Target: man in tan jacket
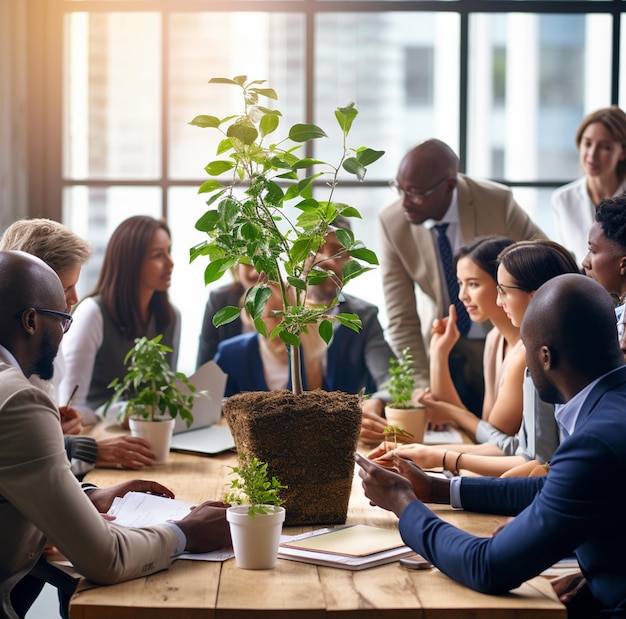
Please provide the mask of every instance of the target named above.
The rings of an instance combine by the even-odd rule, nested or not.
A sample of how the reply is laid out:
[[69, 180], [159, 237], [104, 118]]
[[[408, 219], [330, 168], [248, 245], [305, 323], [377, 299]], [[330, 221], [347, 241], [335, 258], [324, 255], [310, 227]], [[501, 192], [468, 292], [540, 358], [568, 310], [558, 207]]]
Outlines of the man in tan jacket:
[[[380, 252], [384, 293], [389, 323], [388, 332], [392, 347], [397, 354], [407, 346], [413, 354], [416, 377], [421, 388], [429, 385], [429, 368], [427, 350], [433, 320], [447, 315], [450, 304], [459, 300], [451, 298], [446, 285], [435, 228], [439, 224], [447, 224], [445, 231], [454, 254], [466, 243], [479, 236], [502, 235], [517, 240], [546, 237], [515, 201], [510, 188], [492, 182], [475, 180], [459, 173], [459, 160], [455, 153], [442, 141], [431, 139], [419, 145], [407, 153], [401, 162], [395, 184], [401, 198], [379, 213]], [[482, 353], [486, 325], [472, 324], [466, 337], [461, 337], [451, 356], [451, 368], [457, 388], [468, 408], [479, 414], [482, 407]]]
[[99, 512], [107, 512], [115, 496], [134, 490], [173, 496], [171, 492], [156, 482], [137, 481], [106, 489], [83, 489], [71, 471], [65, 450], [57, 408], [47, 394], [30, 383], [27, 378], [35, 373], [45, 380], [52, 378], [54, 358], [63, 335], [71, 324], [71, 316], [65, 313], [66, 301], [62, 285], [54, 271], [38, 258], [19, 251], [0, 251], [0, 618], [17, 618], [10, 599], [11, 590], [31, 569], [40, 557], [46, 538], [50, 539], [84, 576], [99, 584], [109, 584], [145, 575], [168, 568], [174, 558], [183, 551], [202, 552], [227, 546], [230, 542], [224, 503], [202, 503], [180, 522], [135, 529], [114, 526], [103, 519]]

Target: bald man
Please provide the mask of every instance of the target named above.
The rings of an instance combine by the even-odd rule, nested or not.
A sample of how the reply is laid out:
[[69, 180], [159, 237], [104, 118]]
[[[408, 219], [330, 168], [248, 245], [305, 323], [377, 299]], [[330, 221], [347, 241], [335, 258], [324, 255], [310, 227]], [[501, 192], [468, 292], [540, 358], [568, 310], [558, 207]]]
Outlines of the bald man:
[[[431, 138], [407, 153], [401, 162], [394, 184], [400, 195], [399, 199], [382, 210], [379, 215], [380, 254], [384, 295], [389, 322], [388, 333], [392, 347], [397, 355], [407, 346], [411, 349], [418, 386], [427, 387], [429, 383], [429, 368], [427, 350], [433, 320], [447, 316], [450, 304], [456, 302], [448, 293], [435, 225], [448, 224], [445, 232], [453, 254], [475, 237], [496, 234], [519, 240], [546, 237], [516, 203], [509, 188], [492, 182], [474, 180], [459, 172], [458, 156], [443, 142]], [[475, 324], [453, 349], [450, 360], [452, 374], [458, 391], [466, 406], [479, 415], [482, 408], [483, 387], [482, 356], [486, 325]]]
[[[626, 544], [624, 474], [626, 470], [626, 368], [616, 335], [615, 316], [611, 297], [598, 283], [582, 275], [568, 274], [551, 279], [536, 292], [527, 310], [521, 329], [529, 371], [543, 401], [564, 404], [555, 415], [565, 438], [553, 456], [547, 476], [503, 479], [458, 477], [451, 481], [430, 479], [415, 465], [399, 459], [394, 463], [402, 475], [384, 469], [359, 456], [365, 494], [374, 503], [399, 515], [400, 533], [405, 542], [455, 580], [484, 593], [502, 594], [574, 552], [587, 580], [587, 587], [573, 599], [588, 603], [580, 615], [589, 619], [603, 609], [603, 617], [623, 617], [626, 612]], [[477, 538], [441, 521], [422, 502], [447, 503], [473, 511], [517, 516], [492, 538]]]
[[71, 326], [71, 316], [65, 313], [66, 299], [60, 280], [53, 270], [38, 258], [20, 251], [0, 251], [0, 617], [12, 619], [18, 617], [11, 604], [10, 593], [15, 584], [29, 572], [41, 554], [46, 538], [50, 538], [84, 576], [100, 584], [109, 584], [149, 574], [169, 567], [174, 557], [182, 551], [203, 552], [229, 545], [230, 538], [225, 517], [225, 504], [205, 502], [180, 522], [138, 529], [111, 526], [98, 512], [107, 512], [115, 496], [122, 496], [129, 491], [144, 491], [173, 496], [168, 489], [155, 482], [133, 481], [108, 489], [82, 488], [71, 471], [66, 455], [57, 409], [47, 394], [30, 383], [27, 378], [35, 373], [46, 381], [53, 376], [53, 361], [64, 332]]

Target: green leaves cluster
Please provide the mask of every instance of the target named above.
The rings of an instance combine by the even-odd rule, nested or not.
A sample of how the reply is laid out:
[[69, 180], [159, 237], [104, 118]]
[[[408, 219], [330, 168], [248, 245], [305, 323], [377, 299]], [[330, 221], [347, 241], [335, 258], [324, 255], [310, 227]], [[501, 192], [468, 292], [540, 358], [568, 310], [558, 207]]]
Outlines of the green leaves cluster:
[[[263, 86], [265, 80], [248, 80], [247, 75], [231, 78], [212, 78], [208, 83], [233, 86], [241, 89], [243, 108], [240, 113], [222, 118], [211, 115], [196, 116], [189, 124], [219, 132], [221, 136], [215, 159], [207, 164], [205, 169], [210, 178], [200, 185], [199, 193], [206, 194], [208, 210], [197, 220], [196, 227], [208, 237], [190, 250], [190, 261], [203, 257], [209, 261], [204, 274], [205, 284], [216, 281], [240, 263], [251, 264], [265, 279], [249, 290], [244, 303], [260, 333], [269, 335], [261, 314], [272, 292], [267, 287], [267, 280], [279, 283], [283, 302], [282, 321], [270, 335], [295, 348], [300, 344], [300, 335], [309, 325], [318, 324], [320, 335], [328, 344], [332, 335], [332, 322], [338, 322], [358, 332], [361, 324], [357, 316], [346, 314], [329, 315], [330, 307], [306, 307], [307, 286], [322, 283], [329, 275], [315, 255], [323, 244], [329, 226], [338, 215], [361, 218], [359, 211], [352, 206], [332, 200], [342, 170], [362, 181], [368, 167], [385, 153], [365, 147], [348, 148], [347, 137], [358, 113], [353, 103], [336, 109], [335, 116], [342, 138], [339, 161], [334, 165], [297, 152], [310, 141], [327, 137], [325, 131], [313, 124], [296, 124], [289, 129], [285, 138], [274, 138], [283, 114], [260, 103], [261, 99], [278, 100], [275, 90]], [[378, 264], [376, 256], [350, 230], [336, 230], [342, 252], [350, 257], [343, 267], [343, 285]], [[242, 308], [228, 307], [217, 313], [212, 321], [217, 327], [236, 319]], [[329, 193], [323, 201], [314, 196], [314, 186], [325, 187]], [[288, 285], [295, 289], [295, 302], [291, 302], [286, 291]]]
[[[138, 416], [152, 420], [164, 416], [174, 418], [178, 415], [190, 425], [193, 420], [192, 410], [194, 398], [201, 394], [195, 392], [195, 388], [184, 373], [172, 371], [165, 355], [173, 350], [160, 343], [163, 335], [157, 335], [154, 339], [144, 337], [134, 339], [134, 346], [129, 350], [124, 359], [128, 372], [123, 378], [115, 378], [107, 387], [114, 389], [114, 393], [105, 406], [105, 414], [111, 405], [121, 400], [129, 400], [126, 408], [120, 415], [121, 419], [127, 416]], [[181, 383], [189, 390], [188, 394], [181, 392]]]
[[408, 409], [413, 408], [412, 399], [412, 395], [416, 387], [414, 377], [413, 358], [408, 347], [401, 351], [399, 359], [392, 358], [390, 361], [390, 366], [389, 370], [391, 377], [387, 388], [392, 399], [391, 407], [401, 409]]
[[285, 502], [279, 496], [279, 491], [287, 487], [281, 484], [273, 475], [270, 479], [268, 471], [268, 464], [259, 460], [256, 456], [248, 456], [244, 454], [239, 454], [239, 465], [231, 468], [233, 474], [238, 476], [231, 481], [230, 489], [235, 491], [227, 494], [225, 498], [226, 502], [238, 505], [249, 505], [248, 515], [253, 518], [257, 515], [269, 513], [264, 506], [270, 505], [279, 506]]

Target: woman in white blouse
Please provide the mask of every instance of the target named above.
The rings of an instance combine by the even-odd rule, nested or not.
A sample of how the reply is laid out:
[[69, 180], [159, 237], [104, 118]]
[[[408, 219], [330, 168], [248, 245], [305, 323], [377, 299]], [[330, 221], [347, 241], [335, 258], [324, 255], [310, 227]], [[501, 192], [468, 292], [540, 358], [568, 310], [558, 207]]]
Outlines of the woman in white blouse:
[[626, 113], [616, 106], [610, 106], [591, 113], [584, 118], [576, 133], [575, 141], [579, 151], [579, 160], [584, 176], [556, 190], [552, 196], [552, 206], [557, 240], [575, 254], [576, 261], [580, 264], [587, 253], [588, 233], [594, 221], [595, 209], [601, 199], [617, 196], [626, 191]]

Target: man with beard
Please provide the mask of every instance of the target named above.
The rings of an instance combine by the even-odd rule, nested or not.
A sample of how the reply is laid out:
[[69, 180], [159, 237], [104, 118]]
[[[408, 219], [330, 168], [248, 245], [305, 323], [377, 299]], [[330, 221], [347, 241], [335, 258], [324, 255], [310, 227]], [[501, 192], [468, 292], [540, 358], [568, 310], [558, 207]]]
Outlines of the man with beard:
[[14, 619], [17, 615], [10, 601], [11, 589], [33, 566], [41, 554], [46, 538], [50, 538], [81, 574], [97, 583], [108, 584], [146, 575], [169, 567], [174, 557], [183, 551], [202, 552], [227, 546], [230, 541], [224, 503], [203, 503], [180, 522], [139, 529], [116, 527], [103, 519], [98, 512], [107, 512], [115, 496], [122, 496], [129, 491], [144, 491], [172, 497], [171, 491], [155, 482], [136, 480], [105, 489], [82, 488], [72, 473], [66, 456], [57, 409], [46, 393], [30, 384], [28, 377], [35, 373], [45, 380], [53, 376], [53, 361], [63, 335], [71, 325], [71, 316], [65, 313], [66, 303], [63, 287], [54, 271], [38, 258], [20, 251], [1, 251], [0, 256], [0, 617]]
[[[554, 454], [547, 476], [502, 479], [458, 477], [450, 481], [430, 478], [414, 465], [398, 458], [394, 463], [400, 474], [386, 470], [362, 457], [358, 457], [366, 496], [374, 503], [399, 515], [399, 528], [404, 541], [449, 576], [467, 586], [486, 593], [503, 594], [574, 551], [587, 582], [585, 588], [573, 598], [570, 617], [623, 617], [626, 613], [626, 529], [623, 522], [626, 494], [622, 491], [626, 457], [626, 366], [617, 339], [612, 299], [598, 283], [582, 275], [571, 274], [554, 277], [537, 291], [526, 312], [521, 329], [529, 371], [543, 401], [565, 404], [554, 414], [565, 438]], [[492, 537], [483, 539], [461, 531], [437, 518], [422, 502], [448, 503], [466, 510], [517, 516]], [[574, 613], [584, 599], [585, 607], [578, 615]]]

